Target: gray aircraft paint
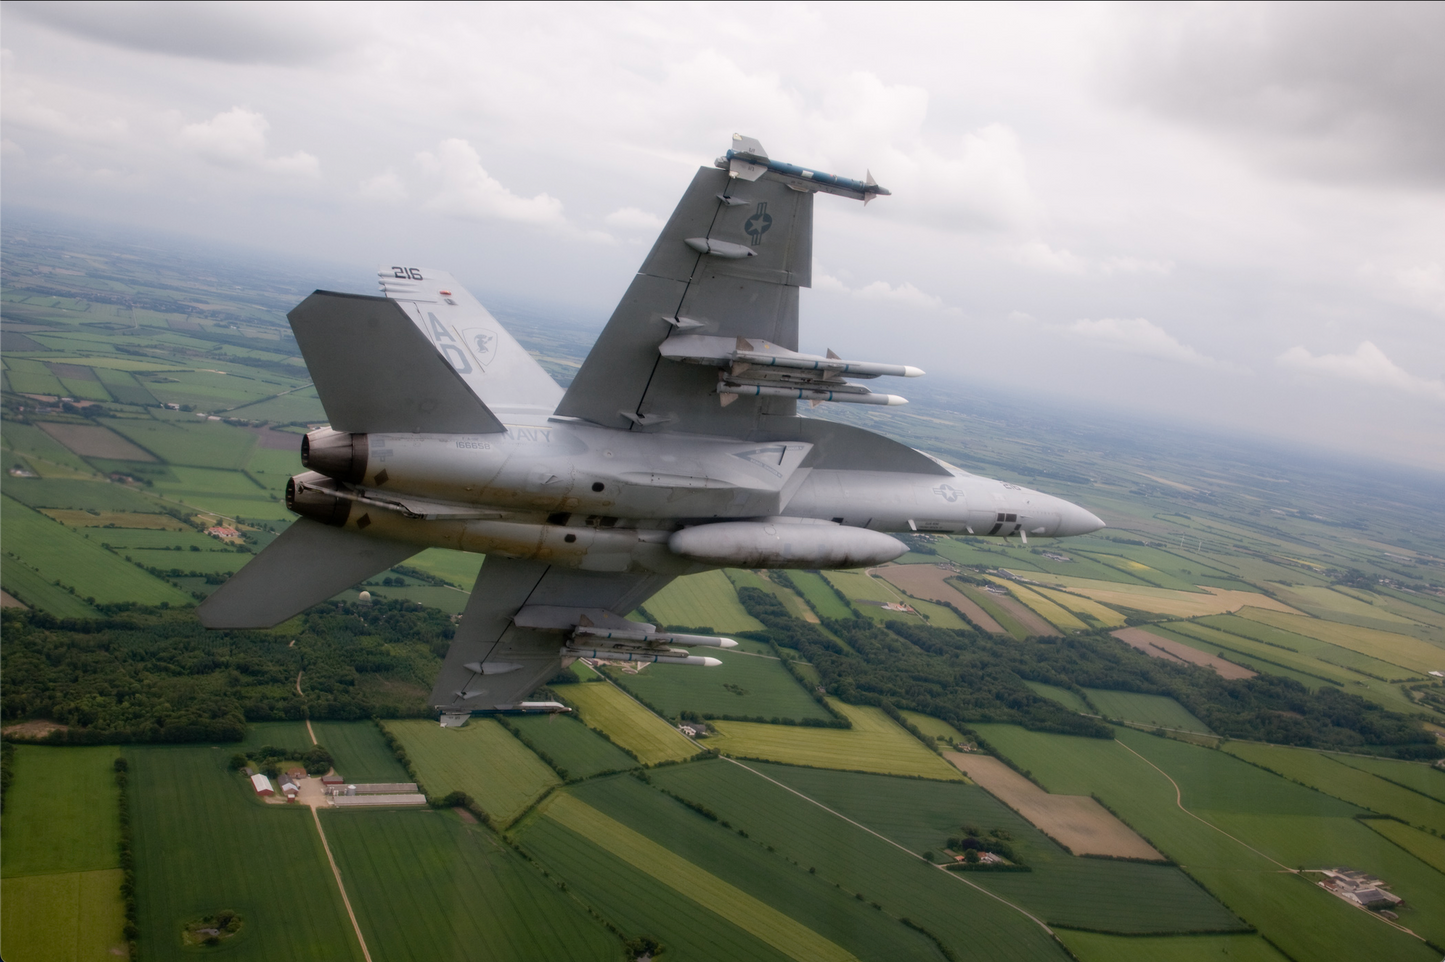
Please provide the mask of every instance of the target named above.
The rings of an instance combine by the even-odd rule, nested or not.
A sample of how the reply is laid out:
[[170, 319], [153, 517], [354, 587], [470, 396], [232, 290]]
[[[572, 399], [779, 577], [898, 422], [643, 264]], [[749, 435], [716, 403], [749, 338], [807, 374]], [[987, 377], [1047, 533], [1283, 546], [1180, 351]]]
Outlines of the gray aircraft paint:
[[[797, 397], [856, 401], [870, 390], [846, 379], [923, 373], [906, 365], [798, 355], [798, 289], [810, 284], [814, 190], [870, 201], [882, 188], [768, 160], [757, 142], [735, 136], [735, 149], [694, 179], [572, 384], [565, 392], [451, 275], [427, 268], [392, 266], [378, 272], [385, 298], [316, 292], [288, 315], [333, 427], [310, 433], [302, 449], [307, 470], [288, 483], [286, 504], [302, 518], [198, 608], [208, 628], [271, 626], [432, 546], [487, 555], [431, 697], [447, 724], [470, 712], [511, 709], [569, 659], [603, 650], [622, 660], [709, 664], [685, 649], [725, 641], [662, 633], [625, 617], [675, 577], [719, 567], [843, 568], [886, 562], [907, 550], [886, 532], [932, 531], [1002, 537], [1065, 537], [1099, 529], [1104, 523], [1079, 506], [1020, 486], [974, 476], [925, 453], [856, 427], [797, 415]], [[895, 395], [872, 395], [872, 403], [905, 403]]]

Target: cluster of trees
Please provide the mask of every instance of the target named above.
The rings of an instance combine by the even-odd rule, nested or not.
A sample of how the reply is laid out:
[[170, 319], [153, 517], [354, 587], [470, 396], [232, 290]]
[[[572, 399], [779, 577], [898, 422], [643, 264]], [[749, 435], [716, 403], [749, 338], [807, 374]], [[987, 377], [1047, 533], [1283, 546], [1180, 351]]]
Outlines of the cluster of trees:
[[424, 699], [454, 630], [448, 614], [401, 601], [382, 601], [367, 607], [325, 606], [271, 631], [207, 632], [191, 611], [131, 607], [94, 620], [57, 619], [42, 612], [3, 609], [4, 670], [0, 677], [0, 712], [6, 722], [42, 717], [70, 727], [49, 737], [62, 743], [240, 741], [247, 721], [317, 718], [352, 720], [374, 717], [420, 717], [429, 713]]
[[1223, 736], [1303, 746], [1364, 750], [1410, 758], [1441, 757], [1433, 737], [1407, 717], [1326, 685], [1314, 692], [1292, 679], [1264, 674], [1245, 680], [1227, 680], [1206, 669], [1148, 658], [1101, 631], [1062, 638], [1040, 637], [1018, 642], [970, 631], [892, 621], [885, 627], [860, 619], [824, 621], [822, 629], [793, 618], [770, 594], [746, 587], [738, 593], [748, 611], [765, 625], [774, 643], [796, 649], [814, 665], [829, 693], [849, 702], [914, 709], [965, 728], [971, 722], [1012, 722], [1037, 730], [1112, 738], [1112, 728], [1034, 693], [1024, 681], [1043, 682], [1085, 695], [1081, 688], [1097, 688], [1171, 696]]

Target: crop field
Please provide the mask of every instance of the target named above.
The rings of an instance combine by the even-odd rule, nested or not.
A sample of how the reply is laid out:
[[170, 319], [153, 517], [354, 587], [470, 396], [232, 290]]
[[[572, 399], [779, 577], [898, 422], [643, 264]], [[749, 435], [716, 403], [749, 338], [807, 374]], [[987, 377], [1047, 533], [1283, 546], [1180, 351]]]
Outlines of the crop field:
[[1287, 958], [1260, 936], [1253, 934], [1182, 935], [1159, 937], [1126, 937], [1082, 931], [1063, 930], [1058, 935], [1081, 962], [1226, 962], [1288, 962]]
[[1122, 626], [1126, 623], [1124, 616], [1111, 608], [1087, 598], [1065, 591], [1044, 587], [1040, 585], [1029, 585], [1031, 590], [1078, 616], [1083, 621], [1093, 625], [1113, 628]]
[[899, 712], [912, 724], [926, 735], [950, 744], [969, 741], [966, 737], [951, 725], [940, 719], [915, 711], [903, 710]]
[[155, 462], [156, 458], [127, 439], [101, 425], [48, 422], [42, 422], [39, 427], [65, 447], [80, 456], [139, 462]]
[[38, 608], [58, 617], [88, 618], [97, 616], [96, 610], [69, 591], [45, 579], [41, 574], [14, 558], [6, 555], [0, 558], [0, 582], [6, 591], [28, 606]]
[[720, 633], [759, 630], [764, 626], [749, 615], [738, 600], [731, 583], [720, 569], [677, 578], [644, 605], [660, 627], [675, 625], [693, 628], [707, 628]]
[[907, 602], [925, 619], [927, 623], [941, 628], [970, 630], [974, 627], [953, 608], [941, 604], [910, 598]]
[[1331, 615], [1340, 615], [1403, 626], [1412, 626], [1416, 624], [1413, 620], [1394, 613], [1384, 607], [1371, 604], [1329, 587], [1317, 586], [1299, 586], [1271, 583], [1270, 588], [1284, 600], [1301, 610], [1327, 618]]
[[[1049, 579], [1072, 592], [1105, 604], [1185, 618], [1236, 611], [1246, 606], [1288, 612], [1293, 610], [1263, 594], [1247, 591], [1211, 588], [1195, 591], [1168, 589], [1145, 585], [1127, 585], [1068, 576], [1056, 575]], [[1029, 578], [1029, 572], [1011, 572]]]
[[1065, 631], [1078, 631], [1087, 630], [1089, 626], [1053, 600], [1027, 586], [1011, 581], [1000, 579], [990, 579], [996, 583], [1004, 585], [1016, 599], [1053, 627]]
[[20, 745], [15, 748], [14, 783], [7, 793], [5, 813], [0, 829], [3, 834], [3, 860], [0, 864], [0, 875], [11, 877], [59, 873], [75, 873], [117, 868], [120, 864], [117, 849], [120, 838], [118, 795], [112, 763], [120, 753], [114, 746], [61, 748]]
[[1415, 826], [1445, 833], [1445, 804], [1371, 774], [1335, 760], [1334, 755], [1287, 747], [1231, 741], [1222, 749], [1232, 755], [1370, 811], [1399, 818]]
[[975, 753], [948, 752], [945, 757], [978, 785], [1013, 809], [1035, 827], [1057, 841], [1075, 855], [1097, 855], [1148, 860], [1163, 860], [1157, 851], [1093, 799], [1085, 796], [1047, 793], [996, 758]]
[[571, 715], [525, 716], [507, 718], [506, 723], [515, 729], [541, 752], [548, 756], [573, 779], [588, 778], [601, 772], [632, 769], [639, 763]]
[[167, 603], [181, 605], [191, 604], [193, 600], [175, 588], [105, 550], [96, 542], [7, 497], [0, 497], [0, 522], [5, 532], [5, 551], [18, 556], [46, 581], [59, 580], [63, 586], [73, 588], [80, 598], [92, 597], [101, 603], [131, 601], [149, 604]]
[[[879, 569], [879, 576], [916, 598], [941, 604], [952, 605], [980, 630], [993, 633], [1004, 633], [1004, 629], [976, 603], [946, 579], [954, 575], [953, 570], [932, 564], [920, 565], [905, 566], [893, 565]], [[943, 627], [961, 627], [933, 620], [931, 609], [926, 609], [929, 613], [929, 620]]]
[[[70, 527], [80, 528], [93, 527], [109, 528], [108, 537], [115, 538], [127, 537], [140, 538], [146, 537], [140, 532], [149, 532], [154, 537], [160, 537], [159, 532], [184, 532], [195, 533], [189, 527], [174, 517], [164, 514], [146, 514], [131, 512], [95, 512], [65, 509], [45, 509], [42, 513]], [[214, 540], [206, 542], [214, 545]]]
[[322, 822], [373, 959], [430, 961], [473, 957], [482, 945], [488, 959], [518, 962], [540, 959], [612, 960], [618, 958], [618, 940], [580, 905], [483, 827], [464, 824], [454, 813], [430, 811], [376, 811], [321, 812]]
[[699, 750], [691, 741], [625, 693], [606, 681], [564, 686], [558, 694], [580, 713], [582, 721], [589, 727], [605, 732], [615, 744], [634, 753], [644, 765], [654, 765], [664, 761], [679, 761], [694, 756]]
[[257, 442], [256, 436], [244, 429], [216, 422], [199, 420], [192, 416], [173, 414], [169, 417], [107, 419], [104, 424], [169, 464], [226, 469], [237, 469], [244, 466]]
[[404, 782], [411, 780], [383, 739], [380, 732], [373, 722], [352, 722], [312, 721], [312, 725], [318, 744], [326, 747], [333, 757], [336, 770], [349, 782]]
[[12, 962], [30, 962], [34, 960], [58, 960], [64, 962], [97, 962], [124, 954], [124, 903], [120, 894], [123, 874], [119, 868], [97, 871], [0, 878], [0, 955]]
[[1362, 819], [1363, 824], [1438, 871], [1445, 874], [1445, 839], [1422, 831], [1392, 819]]
[[[613, 801], [606, 813], [571, 792], [560, 793], [545, 809], [545, 817], [581, 835], [619, 861], [645, 873], [680, 896], [717, 915], [784, 956], [811, 962], [844, 962], [851, 959], [927, 958], [932, 948], [918, 933], [906, 933], [902, 926], [855, 902], [850, 906], [846, 895], [776, 858], [720, 827], [705, 824], [703, 819], [656, 792], [611, 780], [585, 786], [578, 792], [589, 799]], [[844, 947], [833, 940], [840, 937], [855, 944]]]
[[[854, 603], [854, 608], [867, 619], [880, 623], [885, 623], [890, 620], [897, 620], [912, 624], [923, 624], [924, 619], [912, 613], [886, 610], [878, 605], [894, 603], [909, 603], [909, 599], [890, 584], [863, 571], [827, 571], [821, 575], [828, 583]], [[880, 604], [868, 604], [875, 601]]]
[[959, 780], [958, 772], [891, 720], [880, 709], [850, 705], [834, 700], [829, 703], [852, 722], [854, 728], [846, 730], [721, 721], [713, 723], [719, 734], [708, 740], [708, 746], [730, 755], [813, 767], [916, 776], [945, 780]]
[[1024, 680], [1024, 684], [1040, 696], [1048, 698], [1061, 704], [1073, 711], [1083, 713], [1092, 713], [1090, 706], [1076, 693], [1068, 689], [1039, 682]]
[[[1199, 624], [1254, 641], [1285, 658], [1292, 652], [1305, 656], [1345, 679], [1363, 675], [1386, 681], [1396, 681], [1411, 677], [1412, 673], [1403, 670], [1395, 663], [1311, 636], [1255, 620], [1251, 615], [1229, 615], [1201, 620]], [[1335, 625], [1313, 619], [1306, 619], [1312, 624], [1362, 633], [1369, 630]], [[1349, 669], [1341, 675], [1339, 668]]]
[[[982, 724], [976, 726], [984, 737], [1055, 792], [1094, 793], [1162, 851], [1189, 868], [1190, 874], [1227, 906], [1295, 960], [1327, 960], [1343, 957], [1425, 959], [1432, 957], [1421, 943], [1389, 928], [1303, 880], [1281, 871], [1282, 865], [1248, 847], [1268, 851], [1280, 838], [1299, 838], [1319, 829], [1318, 818], [1327, 817], [1332, 830], [1348, 831], [1357, 809], [1242, 763], [1224, 753], [1122, 729], [1117, 741], [1035, 733], [1013, 726]], [[1180, 784], [1185, 807], [1215, 820], [1236, 813], [1277, 816], [1267, 825], [1229, 826], [1233, 838], [1178, 809], [1174, 788], [1163, 772]], [[1270, 833], [1262, 837], [1255, 834], [1263, 827]]]
[[1174, 699], [1164, 696], [1097, 689], [1085, 689], [1089, 699], [1106, 718], [1113, 718], [1138, 724], [1210, 734], [1208, 727]]
[[241, 914], [245, 927], [224, 946], [228, 958], [296, 962], [321, 958], [363, 961], [309, 811], [302, 807], [265, 805], [256, 799], [244, 776], [226, 771], [229, 747], [127, 747], [131, 770], [131, 800], [141, 949], [147, 959], [183, 961], [194, 958], [195, 949], [183, 947], [180, 930], [187, 922], [225, 908]]
[[835, 618], [844, 619], [854, 617], [853, 613], [848, 606], [819, 574], [805, 571], [789, 571], [789, 576], [798, 590], [821, 618]]
[[1249, 619], [1342, 647], [1417, 672], [1445, 670], [1445, 649], [1410, 636], [1368, 628], [1341, 624], [1283, 612], [1246, 610], [1241, 614]]
[[421, 789], [430, 797], [439, 798], [455, 791], [465, 792], [487, 813], [504, 825], [518, 816], [548, 789], [560, 783], [556, 773], [493, 719], [475, 718], [462, 728], [442, 729], [435, 721], [418, 719], [389, 720], [383, 724], [402, 743], [416, 771]]
[[1110, 633], [1116, 638], [1153, 657], [1206, 667], [1225, 679], [1239, 679], [1255, 677], [1257, 673], [1216, 655], [1145, 628], [1121, 628]]
[[799, 720], [809, 718], [827, 720], [830, 716], [793, 678], [776, 658], [733, 651], [698, 650], [718, 658], [723, 664], [712, 668], [678, 665], [651, 664], [634, 674], [610, 671], [610, 677], [640, 700], [668, 718], [677, 719], [682, 711], [688, 710], [710, 717], [725, 715]]
[[1445, 803], [1445, 772], [1429, 763], [1413, 762], [1353, 755], [1332, 754], [1331, 759], [1431, 797]]

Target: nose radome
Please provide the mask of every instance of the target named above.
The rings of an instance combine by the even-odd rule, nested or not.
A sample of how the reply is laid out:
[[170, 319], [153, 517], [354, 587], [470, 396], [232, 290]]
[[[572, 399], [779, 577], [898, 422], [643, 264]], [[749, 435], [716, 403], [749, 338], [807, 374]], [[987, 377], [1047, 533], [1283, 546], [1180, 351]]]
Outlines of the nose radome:
[[1060, 502], [1060, 509], [1061, 518], [1056, 537], [1067, 537], [1088, 534], [1106, 527], [1105, 523], [1094, 514], [1083, 508], [1068, 502]]

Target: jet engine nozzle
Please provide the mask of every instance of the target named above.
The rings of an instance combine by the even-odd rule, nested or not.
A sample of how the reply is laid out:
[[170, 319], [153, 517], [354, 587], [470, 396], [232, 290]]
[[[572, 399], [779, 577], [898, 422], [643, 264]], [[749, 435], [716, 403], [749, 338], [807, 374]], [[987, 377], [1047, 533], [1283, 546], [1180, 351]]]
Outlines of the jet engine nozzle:
[[799, 521], [724, 522], [699, 525], [682, 529], [671, 535], [668, 544], [672, 552], [690, 559], [720, 566], [748, 568], [800, 568], [841, 569], [883, 564], [905, 554], [909, 548], [898, 540], [880, 532], [823, 522]]
[[296, 514], [336, 527], [344, 526], [349, 516], [353, 502], [334, 493], [337, 481], [315, 472], [310, 472], [289, 478], [286, 486], [285, 501], [287, 508]]
[[301, 457], [303, 465], [309, 469], [342, 481], [354, 483], [363, 481], [369, 453], [368, 435], [340, 432], [325, 427], [308, 433], [303, 437], [301, 445]]

